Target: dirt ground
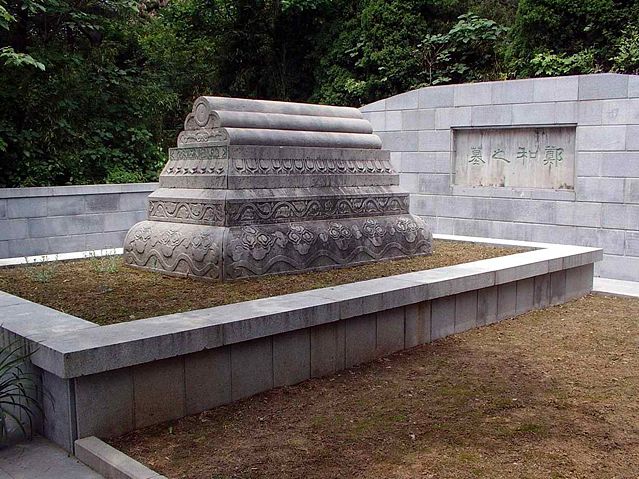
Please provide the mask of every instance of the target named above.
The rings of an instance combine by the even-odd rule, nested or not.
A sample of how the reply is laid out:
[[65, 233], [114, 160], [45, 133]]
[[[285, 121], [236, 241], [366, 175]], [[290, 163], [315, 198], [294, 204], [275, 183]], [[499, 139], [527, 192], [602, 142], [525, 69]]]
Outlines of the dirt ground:
[[639, 478], [639, 300], [590, 296], [579, 300], [457, 335], [349, 370], [335, 376], [307, 381], [294, 387], [282, 388], [181, 420], [156, 426], [113, 440], [111, 444], [170, 478], [458, 478]]
[[462, 242], [435, 241], [433, 255], [393, 261], [382, 262], [328, 271], [254, 278], [229, 282], [208, 282], [166, 276], [156, 273], [138, 270], [125, 266], [119, 258], [96, 258], [16, 267], [0, 268], [0, 290], [103, 325], [227, 304], [404, 273], [447, 266], [521, 252], [525, 249], [493, 247]]

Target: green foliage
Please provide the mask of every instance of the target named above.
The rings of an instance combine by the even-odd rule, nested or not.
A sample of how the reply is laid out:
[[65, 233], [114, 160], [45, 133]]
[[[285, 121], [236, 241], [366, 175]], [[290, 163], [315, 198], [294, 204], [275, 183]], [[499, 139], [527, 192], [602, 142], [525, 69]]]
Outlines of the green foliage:
[[591, 49], [587, 49], [571, 55], [563, 54], [554, 54], [549, 52], [537, 53], [529, 62], [535, 76], [557, 76], [575, 74], [584, 74], [597, 72], [597, 68], [595, 64], [594, 53]]
[[604, 71], [635, 72], [639, 71], [639, 1], [630, 0], [407, 0], [395, 3], [384, 0], [159, 0], [86, 0], [77, 3], [60, 0], [0, 0], [0, 171], [0, 187], [155, 181], [194, 98], [203, 94], [318, 102], [359, 106], [418, 86], [528, 76], [558, 75]]
[[91, 264], [91, 268], [97, 273], [116, 273], [119, 269], [121, 261], [121, 255], [110, 254], [99, 256], [93, 252], [88, 255]]
[[472, 13], [460, 15], [458, 22], [447, 32], [443, 34], [428, 34], [418, 45], [416, 51], [422, 63], [421, 83], [416, 86], [424, 86], [455, 82], [495, 79], [498, 75], [500, 58], [498, 52], [499, 42], [503, 41], [508, 29], [492, 20], [482, 18]]
[[15, 424], [20, 429], [24, 436], [30, 435], [33, 429], [33, 420], [43, 411], [38, 398], [38, 391], [35, 374], [28, 371], [27, 363], [32, 353], [24, 353], [25, 346], [21, 341], [16, 341], [0, 348], [0, 438], [3, 442], [7, 440], [10, 424]]
[[613, 68], [615, 71], [635, 74], [639, 74], [639, 28], [636, 24], [630, 26], [623, 30], [622, 34], [618, 42], [618, 50], [616, 55], [612, 58], [613, 64]]
[[40, 283], [49, 283], [54, 277], [58, 268], [57, 257], [52, 261], [47, 261], [44, 255], [40, 258], [35, 258], [30, 262], [25, 258], [27, 266], [29, 265], [25, 270], [28, 276], [32, 281]]

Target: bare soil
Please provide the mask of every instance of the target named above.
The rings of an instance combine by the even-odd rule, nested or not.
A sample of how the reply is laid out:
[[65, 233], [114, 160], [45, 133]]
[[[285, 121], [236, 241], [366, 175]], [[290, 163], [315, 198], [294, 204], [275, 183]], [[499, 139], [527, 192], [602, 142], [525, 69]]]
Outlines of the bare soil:
[[335, 376], [310, 380], [293, 387], [276, 389], [230, 405], [113, 439], [111, 444], [170, 478], [532, 478], [639, 478], [639, 301], [635, 299], [590, 296], [582, 299], [460, 334], [349, 370]]
[[473, 244], [464, 242], [435, 241], [433, 255], [383, 262], [319, 272], [261, 277], [229, 282], [208, 282], [185, 278], [177, 278], [127, 267], [119, 258], [96, 258], [14, 267], [0, 268], [0, 290], [4, 291], [72, 315], [103, 325], [233, 303], [416, 271], [447, 266], [522, 252], [522, 248], [507, 248]]

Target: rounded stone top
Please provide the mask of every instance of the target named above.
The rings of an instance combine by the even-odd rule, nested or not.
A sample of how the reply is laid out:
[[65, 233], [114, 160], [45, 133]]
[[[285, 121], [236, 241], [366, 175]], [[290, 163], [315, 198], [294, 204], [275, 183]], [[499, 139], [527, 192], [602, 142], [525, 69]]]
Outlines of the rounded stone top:
[[358, 108], [263, 100], [202, 96], [195, 100], [192, 111], [186, 118], [184, 128], [178, 139], [178, 146], [191, 146], [216, 144], [324, 147], [377, 149], [381, 149], [381, 139], [374, 134], [370, 122], [364, 119]]

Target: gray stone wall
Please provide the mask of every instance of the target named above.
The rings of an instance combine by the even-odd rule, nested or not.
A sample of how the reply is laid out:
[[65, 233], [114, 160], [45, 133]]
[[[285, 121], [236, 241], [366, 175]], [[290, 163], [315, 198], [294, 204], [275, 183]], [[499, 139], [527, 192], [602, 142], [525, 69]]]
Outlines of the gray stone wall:
[[99, 185], [0, 189], [0, 258], [6, 258], [74, 252], [116, 247], [122, 247], [125, 234], [132, 225], [146, 217], [147, 196], [156, 189], [157, 183], [141, 184]]
[[[424, 218], [434, 233], [464, 235], [602, 247], [606, 253], [596, 272], [597, 276], [639, 281], [639, 76], [612, 74], [591, 75], [429, 87], [408, 92], [362, 107], [362, 111], [382, 140], [384, 148], [392, 151], [392, 163], [400, 173], [400, 184], [411, 192], [411, 212]], [[552, 126], [573, 124], [576, 128], [574, 190], [491, 187], [462, 187], [453, 184], [452, 129], [475, 127]]]

